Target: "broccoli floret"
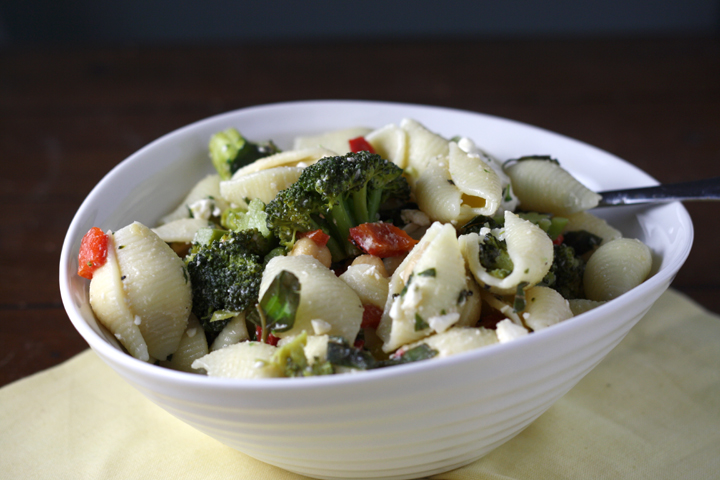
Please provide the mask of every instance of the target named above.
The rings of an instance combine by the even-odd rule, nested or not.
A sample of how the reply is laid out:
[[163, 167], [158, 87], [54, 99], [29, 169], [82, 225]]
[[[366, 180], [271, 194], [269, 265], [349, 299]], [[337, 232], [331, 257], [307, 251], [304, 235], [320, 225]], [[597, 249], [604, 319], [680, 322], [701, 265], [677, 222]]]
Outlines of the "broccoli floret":
[[231, 178], [234, 173], [243, 166], [251, 163], [256, 160], [279, 152], [277, 146], [271, 141], [266, 144], [262, 144], [251, 142], [243, 137], [234, 127], [212, 135], [209, 145], [210, 155], [214, 166], [223, 180], [227, 180]]
[[507, 245], [505, 241], [498, 238], [492, 234], [489, 234], [484, 237], [483, 241], [479, 243], [479, 260], [481, 264], [487, 270], [489, 274], [497, 278], [505, 278], [514, 270], [514, 265], [507, 251]]
[[554, 255], [553, 262], [549, 271], [540, 284], [554, 289], [566, 299], [572, 299], [585, 298], [584, 292], [583, 279], [585, 267], [585, 263], [581, 257], [577, 255], [572, 247], [565, 244], [554, 245]]
[[593, 250], [601, 244], [603, 239], [596, 235], [584, 230], [577, 231], [568, 231], [563, 234], [563, 243], [573, 247], [575, 251], [576, 255], [582, 256], [582, 255]]
[[460, 234], [479, 233], [482, 228], [496, 229], [501, 228], [504, 224], [504, 217], [500, 215], [493, 217], [482, 215], [478, 215], [464, 225], [460, 229]]
[[249, 202], [247, 209], [236, 207], [231, 207], [222, 212], [221, 221], [222, 226], [230, 230], [238, 230], [257, 229], [265, 238], [270, 238], [272, 234], [267, 226], [267, 215], [265, 212], [265, 205], [261, 199], [254, 199]]
[[281, 192], [267, 205], [268, 225], [285, 247], [291, 248], [298, 233], [320, 228], [331, 237], [328, 246], [336, 262], [358, 252], [349, 240], [349, 229], [360, 224], [379, 221], [381, 207], [389, 201], [404, 203], [409, 199], [410, 189], [401, 168], [376, 154], [362, 151], [343, 156], [327, 157], [308, 167], [301, 174], [297, 182]]
[[226, 325], [230, 318], [251, 307], [257, 303], [263, 268], [263, 257], [269, 252], [270, 246], [269, 241], [256, 229], [237, 231], [225, 231], [214, 229], [202, 229], [196, 236], [196, 241], [185, 260], [192, 287], [193, 302], [192, 310], [208, 333], [216, 334]]
[[557, 239], [569, 221], [567, 218], [535, 212], [519, 212], [518, 216], [539, 226], [542, 230], [546, 232], [553, 241]]
[[492, 232], [481, 233], [482, 229], [498, 230], [504, 226], [504, 218], [500, 215], [493, 217], [480, 215], [475, 217], [460, 228], [460, 234], [477, 233], [482, 239], [479, 243], [479, 262], [487, 271], [490, 275], [501, 279], [506, 277], [514, 270], [514, 264], [507, 251], [507, 246], [506, 241], [499, 238]]

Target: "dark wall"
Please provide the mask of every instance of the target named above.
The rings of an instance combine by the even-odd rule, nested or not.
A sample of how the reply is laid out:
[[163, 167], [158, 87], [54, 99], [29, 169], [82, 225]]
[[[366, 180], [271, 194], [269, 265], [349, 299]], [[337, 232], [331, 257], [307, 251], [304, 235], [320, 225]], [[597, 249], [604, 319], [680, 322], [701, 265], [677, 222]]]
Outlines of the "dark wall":
[[419, 0], [415, 1], [387, 0], [336, 1], [330, 0], [249, 0], [116, 0], [112, 2], [97, 0], [0, 0], [0, 45], [24, 45], [68, 43], [144, 44], [240, 42], [282, 40], [424, 38], [456, 37], [660, 35], [717, 35], [720, 30], [720, 0]]

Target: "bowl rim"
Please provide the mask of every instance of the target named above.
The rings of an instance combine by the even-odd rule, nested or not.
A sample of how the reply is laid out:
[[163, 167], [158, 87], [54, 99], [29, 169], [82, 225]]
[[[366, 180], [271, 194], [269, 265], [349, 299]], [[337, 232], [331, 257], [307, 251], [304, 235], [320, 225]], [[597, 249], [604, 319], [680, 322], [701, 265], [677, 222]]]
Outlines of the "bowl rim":
[[[553, 334], [570, 333], [583, 329], [585, 324], [595, 322], [598, 317], [619, 312], [627, 307], [629, 292], [607, 303], [573, 318], [571, 322], [564, 322], [507, 343], [495, 344], [427, 362], [418, 362], [352, 374], [300, 378], [227, 379], [177, 371], [142, 362], [107, 342], [86, 322], [73, 302], [69, 279], [75, 273], [72, 268], [73, 245], [84, 232], [79, 231], [81, 222], [93, 201], [117, 173], [125, 169], [154, 149], [206, 124], [232, 118], [240, 114], [251, 115], [276, 109], [299, 108], [320, 108], [330, 106], [358, 107], [392, 107], [413, 110], [419, 109], [484, 117], [490, 120], [532, 129], [539, 133], [603, 153], [643, 174], [651, 184], [659, 183], [643, 171], [626, 161], [589, 144], [537, 126], [493, 115], [446, 107], [407, 103], [364, 100], [303, 100], [251, 106], [222, 113], [201, 119], [167, 133], [149, 143], [115, 165], [93, 188], [83, 201], [73, 218], [64, 239], [60, 257], [59, 282], [62, 302], [70, 320], [76, 329], [94, 351], [106, 360], [110, 360], [111, 366], [133, 371], [160, 381], [166, 381], [185, 386], [196, 386], [221, 390], [256, 389], [279, 389], [304, 390], [330, 386], [361, 385], [381, 379], [391, 380], [399, 376], [453, 368], [457, 364], [468, 362], [479, 362], [489, 356], [524, 348], [528, 342], [539, 342]], [[693, 227], [689, 214], [680, 202], [669, 203], [676, 209], [681, 222], [679, 234], [681, 249], [670, 264], [665, 266], [632, 291], [633, 296], [646, 296], [670, 282], [689, 255], [693, 239]]]

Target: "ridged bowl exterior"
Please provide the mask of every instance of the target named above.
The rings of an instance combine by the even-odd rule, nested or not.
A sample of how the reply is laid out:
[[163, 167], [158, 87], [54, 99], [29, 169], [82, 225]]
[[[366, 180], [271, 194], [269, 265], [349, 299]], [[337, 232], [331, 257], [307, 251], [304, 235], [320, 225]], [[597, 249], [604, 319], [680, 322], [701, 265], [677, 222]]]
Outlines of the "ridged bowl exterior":
[[[528, 126], [467, 112], [407, 105], [360, 102], [302, 102], [243, 110], [197, 123], [167, 136], [145, 148], [110, 173], [90, 195], [72, 223], [62, 252], [60, 280], [64, 304], [74, 325], [102, 359], [143, 394], [176, 417], [219, 441], [262, 461], [298, 473], [317, 478], [415, 478], [450, 470], [474, 461], [515, 436], [565, 394], [619, 342], [665, 290], [689, 253], [693, 228], [686, 210], [679, 204], [611, 211], [606, 215], [624, 231], [648, 243], [654, 254], [653, 277], [632, 291], [599, 308], [552, 327], [517, 340], [446, 358], [356, 374], [304, 379], [226, 380], [176, 372], [139, 362], [121, 351], [111, 335], [98, 326], [87, 303], [87, 284], [76, 276], [76, 251], [83, 233], [92, 225], [114, 229], [140, 217], [156, 218], [172, 208], [206, 168], [198, 159], [210, 133], [235, 125], [249, 119], [301, 118], [309, 112], [356, 112], [349, 126], [368, 123], [376, 127], [409, 116], [431, 125], [437, 117], [479, 129], [487, 126], [511, 131], [505, 135], [535, 135], [540, 145], [549, 135], [556, 150], [578, 150], [594, 158], [593, 169], [578, 163], [576, 171], [616, 188], [626, 186], [597, 176], [597, 161], [606, 162], [600, 168], [615, 170], [624, 181], [647, 184], [655, 181], [630, 165], [592, 147]], [[112, 205], [98, 200], [122, 192], [126, 202]], [[156, 181], [162, 175], [175, 185], [172, 197]], [[272, 128], [283, 130], [274, 122], [265, 135], [247, 135], [257, 139], [274, 138]], [[315, 131], [344, 127], [334, 122]], [[477, 143], [496, 153], [479, 138]]]

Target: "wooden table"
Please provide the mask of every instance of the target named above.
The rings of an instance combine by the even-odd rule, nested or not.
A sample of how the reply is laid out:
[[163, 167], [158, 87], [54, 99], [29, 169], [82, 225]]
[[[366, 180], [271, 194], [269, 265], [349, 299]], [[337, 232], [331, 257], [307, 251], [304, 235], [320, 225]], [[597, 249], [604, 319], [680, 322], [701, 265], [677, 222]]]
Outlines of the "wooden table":
[[[71, 325], [61, 304], [57, 280], [60, 250], [67, 227], [86, 194], [113, 166], [141, 147], [169, 131], [217, 113], [253, 105], [291, 100], [349, 98], [432, 104], [492, 114], [530, 123], [588, 142], [632, 162], [662, 182], [682, 181], [720, 175], [720, 40], [707, 38], [671, 39], [573, 40], [394, 43], [284, 44], [228, 47], [106, 48], [27, 50], [0, 50], [0, 153], [3, 167], [0, 176], [0, 273], [0, 386], [61, 362], [88, 347]], [[695, 246], [673, 285], [712, 311], [720, 312], [720, 250], [717, 246], [719, 203], [696, 203], [686, 205], [695, 222]]]

